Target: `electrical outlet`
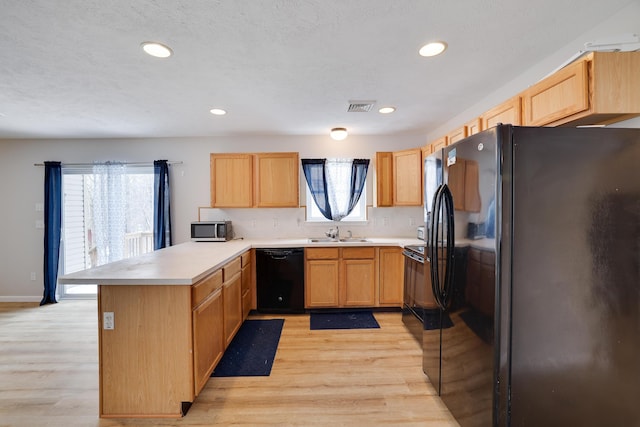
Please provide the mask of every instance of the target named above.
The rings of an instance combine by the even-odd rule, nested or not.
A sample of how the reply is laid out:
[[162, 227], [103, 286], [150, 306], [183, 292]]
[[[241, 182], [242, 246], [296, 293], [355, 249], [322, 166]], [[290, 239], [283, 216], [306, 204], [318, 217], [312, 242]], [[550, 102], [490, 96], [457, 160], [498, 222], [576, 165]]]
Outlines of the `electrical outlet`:
[[37, 212], [41, 212], [44, 211], [44, 204], [42, 203], [36, 203], [35, 205], [35, 209]]
[[415, 226], [415, 222], [414, 218], [411, 218], [410, 216], [409, 221], [409, 226]]
[[256, 227], [256, 220], [252, 220], [251, 223], [251, 227], [254, 228]]
[[106, 330], [114, 330], [114, 312], [103, 312], [103, 329]]
[[30, 275], [30, 279], [31, 281], [35, 281], [36, 279], [36, 272], [31, 272]]
[[383, 220], [383, 225], [385, 226], [389, 226], [389, 217], [384, 217]]
[[36, 220], [35, 227], [36, 225], [36, 229], [44, 229], [44, 220]]
[[273, 221], [273, 227], [276, 228], [279, 226], [279, 223], [277, 218], [274, 218]]

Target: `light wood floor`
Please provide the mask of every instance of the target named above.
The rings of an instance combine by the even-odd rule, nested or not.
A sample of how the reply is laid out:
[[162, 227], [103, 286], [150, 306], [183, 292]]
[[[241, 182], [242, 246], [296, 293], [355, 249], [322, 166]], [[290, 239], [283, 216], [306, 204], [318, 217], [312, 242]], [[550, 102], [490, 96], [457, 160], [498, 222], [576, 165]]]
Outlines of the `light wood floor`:
[[421, 371], [422, 351], [402, 324], [400, 313], [374, 313], [382, 329], [323, 331], [309, 331], [309, 315], [255, 316], [251, 318], [286, 318], [273, 369], [269, 377], [211, 378], [185, 417], [180, 419], [98, 419], [98, 373], [96, 301], [63, 301], [57, 304], [41, 307], [25, 304], [0, 303], [0, 426], [65, 426], [230, 426], [457, 426]]

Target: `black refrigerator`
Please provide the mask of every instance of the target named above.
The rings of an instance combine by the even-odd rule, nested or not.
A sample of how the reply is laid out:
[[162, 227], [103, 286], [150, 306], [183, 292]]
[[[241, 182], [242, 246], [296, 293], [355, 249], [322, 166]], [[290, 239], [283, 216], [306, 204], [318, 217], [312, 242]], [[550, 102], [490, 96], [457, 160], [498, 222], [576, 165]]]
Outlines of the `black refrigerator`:
[[423, 370], [461, 426], [640, 426], [640, 222], [640, 129], [529, 128], [499, 125], [443, 149], [424, 160], [425, 213], [430, 282], [440, 313], [437, 327], [425, 324], [423, 335]]

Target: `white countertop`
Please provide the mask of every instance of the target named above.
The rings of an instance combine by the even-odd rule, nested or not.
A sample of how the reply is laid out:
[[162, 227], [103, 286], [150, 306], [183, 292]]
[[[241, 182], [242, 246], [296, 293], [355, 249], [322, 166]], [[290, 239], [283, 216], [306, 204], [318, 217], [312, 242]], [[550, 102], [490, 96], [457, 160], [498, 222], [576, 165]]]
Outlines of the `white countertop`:
[[242, 239], [225, 242], [188, 242], [166, 248], [132, 258], [126, 259], [101, 266], [61, 276], [57, 282], [61, 284], [139, 285], [192, 285], [250, 248], [318, 247], [323, 246], [390, 246], [403, 247], [407, 245], [416, 245], [425, 243], [420, 240], [408, 238], [367, 238], [368, 242], [323, 242], [311, 243], [308, 238], [296, 238], [292, 239]]

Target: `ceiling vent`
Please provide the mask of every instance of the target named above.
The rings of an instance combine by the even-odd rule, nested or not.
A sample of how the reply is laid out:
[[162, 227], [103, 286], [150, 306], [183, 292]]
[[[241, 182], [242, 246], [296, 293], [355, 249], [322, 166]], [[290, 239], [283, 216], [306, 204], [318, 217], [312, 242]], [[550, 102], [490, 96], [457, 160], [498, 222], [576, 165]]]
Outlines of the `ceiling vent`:
[[347, 110], [347, 112], [370, 112], [373, 107], [375, 103], [375, 101], [349, 101], [349, 106]]

